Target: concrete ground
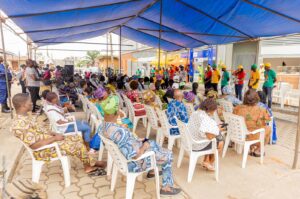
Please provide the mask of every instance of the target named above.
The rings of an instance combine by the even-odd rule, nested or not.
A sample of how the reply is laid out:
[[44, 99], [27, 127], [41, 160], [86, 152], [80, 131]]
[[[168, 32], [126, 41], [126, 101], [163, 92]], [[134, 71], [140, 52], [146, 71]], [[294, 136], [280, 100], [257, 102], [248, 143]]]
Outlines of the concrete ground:
[[[277, 121], [278, 134], [278, 141], [276, 145], [270, 145], [266, 146], [266, 154], [263, 166], [259, 164], [259, 158], [248, 157], [247, 165], [245, 169], [241, 169], [242, 156], [231, 149], [229, 149], [225, 158], [220, 158], [220, 177], [219, 182], [215, 181], [213, 173], [203, 170], [198, 164], [191, 183], [187, 183], [188, 162], [189, 160], [186, 155], [180, 169], [176, 168], [178, 149], [174, 148], [174, 162], [173, 166], [176, 185], [182, 188], [185, 192], [174, 198], [211, 199], [258, 199], [262, 198], [267, 199], [294, 199], [300, 197], [300, 170], [291, 170], [294, 150], [294, 142], [297, 129], [296, 123], [280, 120]], [[41, 184], [45, 185], [49, 199], [72, 198], [70, 199], [83, 198], [91, 199], [96, 198], [112, 198], [117, 199], [125, 197], [125, 179], [120, 177], [119, 178], [115, 192], [109, 190], [110, 181], [103, 177], [92, 178], [85, 175], [78, 160], [71, 158], [72, 167], [71, 172], [72, 187], [64, 188], [62, 172], [59, 162], [44, 166], [41, 178]], [[31, 162], [27, 152], [22, 153], [20, 143], [9, 133], [9, 129], [11, 121], [7, 115], [0, 115], [1, 128], [0, 131], [0, 153], [6, 155], [6, 167], [11, 174], [13, 181], [31, 178]], [[134, 193], [134, 198], [155, 198], [154, 180], [149, 180], [145, 179], [141, 182], [137, 182]], [[142, 137], [146, 130], [140, 122], [137, 132]], [[16, 171], [11, 168], [17, 165]], [[285, 118], [290, 121], [289, 117], [282, 117]]]

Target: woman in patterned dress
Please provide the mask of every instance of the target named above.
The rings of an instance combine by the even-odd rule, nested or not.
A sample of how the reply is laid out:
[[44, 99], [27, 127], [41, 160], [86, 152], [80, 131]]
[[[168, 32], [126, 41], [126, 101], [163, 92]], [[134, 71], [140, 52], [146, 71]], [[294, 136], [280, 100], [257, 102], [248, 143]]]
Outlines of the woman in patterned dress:
[[[83, 164], [86, 173], [90, 173], [94, 171], [98, 168], [105, 167], [106, 163], [102, 161], [96, 161], [93, 157], [89, 155], [87, 150], [83, 142], [82, 136], [78, 135], [69, 135], [65, 136], [52, 132], [44, 126], [38, 123], [34, 117], [28, 115], [28, 113], [32, 108], [32, 104], [29, 95], [21, 93], [14, 95], [12, 100], [14, 106], [16, 110], [16, 117], [13, 122], [12, 127], [12, 131], [14, 135], [29, 147], [34, 150], [53, 143], [57, 143], [60, 149], [62, 155], [74, 156], [80, 159]], [[36, 160], [45, 161], [50, 161], [51, 157], [52, 158], [58, 157], [54, 147], [53, 148], [43, 149], [38, 151], [34, 151], [33, 154]]]
[[[105, 121], [103, 127], [99, 128], [98, 132], [107, 138], [113, 141], [118, 147], [126, 159], [134, 159], [138, 158], [146, 152], [151, 151], [155, 152], [156, 161], [158, 165], [162, 167], [162, 184], [161, 195], [177, 195], [182, 190], [174, 187], [174, 183], [172, 171], [172, 166], [173, 156], [172, 152], [159, 146], [156, 142], [146, 139], [140, 139], [136, 137], [126, 128], [117, 124], [117, 120], [119, 116], [119, 112], [118, 109], [113, 109], [115, 113], [111, 113], [112, 109], [104, 107], [103, 108], [105, 115], [104, 119]], [[128, 168], [130, 172], [138, 172], [143, 171], [150, 167], [151, 162], [149, 158], [142, 159], [144, 160], [133, 162], [128, 162]], [[147, 177], [153, 177], [153, 173], [149, 172]], [[118, 106], [117, 102], [115, 106]]]

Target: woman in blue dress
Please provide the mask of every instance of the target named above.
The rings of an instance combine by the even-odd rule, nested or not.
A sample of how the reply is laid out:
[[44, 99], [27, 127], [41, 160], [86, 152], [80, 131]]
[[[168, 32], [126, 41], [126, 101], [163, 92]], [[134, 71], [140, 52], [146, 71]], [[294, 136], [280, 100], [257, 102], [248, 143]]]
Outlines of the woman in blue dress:
[[[130, 132], [128, 128], [125, 128], [121, 125], [117, 124], [119, 115], [118, 103], [113, 100], [107, 103], [111, 103], [111, 107], [105, 106], [102, 107], [104, 112], [104, 124], [98, 129], [98, 133], [111, 140], [116, 144], [126, 159], [134, 159], [138, 158], [146, 152], [151, 151], [155, 151], [156, 162], [162, 169], [162, 187], [160, 191], [161, 195], [175, 195], [181, 192], [181, 189], [174, 187], [174, 183], [172, 171], [172, 166], [173, 156], [172, 152], [159, 146], [156, 142], [151, 140], [145, 139], [141, 139], [136, 137]], [[145, 170], [151, 166], [150, 158], [146, 158], [140, 161], [132, 162], [128, 162], [128, 168], [130, 172], [140, 172]], [[147, 176], [150, 177], [155, 177], [150, 170]], [[109, 108], [114, 107], [116, 108]]]

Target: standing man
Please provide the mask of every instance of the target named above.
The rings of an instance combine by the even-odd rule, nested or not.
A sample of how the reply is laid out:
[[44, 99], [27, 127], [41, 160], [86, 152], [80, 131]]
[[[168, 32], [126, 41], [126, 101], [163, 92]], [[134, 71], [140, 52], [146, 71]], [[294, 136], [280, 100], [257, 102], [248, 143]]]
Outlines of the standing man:
[[155, 77], [155, 67], [152, 67], [150, 71], [150, 77]]
[[257, 90], [259, 86], [260, 74], [258, 69], [257, 71], [257, 65], [255, 64], [254, 63], [251, 67], [251, 75], [249, 80], [248, 87], [253, 89]]
[[211, 85], [214, 90], [214, 91], [218, 92], [218, 84], [220, 80], [221, 76], [219, 70], [217, 69], [217, 65], [215, 64], [211, 67], [213, 68], [211, 80]]
[[229, 85], [230, 78], [229, 71], [228, 73], [226, 65], [222, 65], [222, 70], [223, 72], [221, 82], [221, 89], [222, 95], [223, 93], [224, 95], [223, 90], [224, 87]]
[[265, 81], [263, 85], [263, 90], [268, 99], [268, 107], [271, 108], [272, 104], [272, 91], [275, 83], [277, 79], [276, 78], [276, 73], [275, 71], [271, 69], [271, 65], [270, 63], [266, 63], [265, 66], [265, 71], [264, 73]]
[[31, 98], [33, 105], [32, 111], [33, 113], [36, 112], [37, 107], [38, 108], [36, 104], [37, 101], [39, 96], [40, 80], [41, 80], [37, 71], [34, 66], [34, 62], [30, 59], [26, 61], [26, 63], [27, 67], [25, 72], [26, 76], [27, 86], [31, 96]]
[[205, 73], [204, 85], [205, 87], [205, 95], [206, 95], [211, 87], [211, 83], [212, 73], [211, 67], [212, 66], [208, 65], [206, 70]]
[[7, 104], [8, 93], [7, 89], [7, 85], [5, 73], [5, 66], [3, 62], [3, 57], [0, 57], [0, 96], [1, 112], [4, 113], [10, 113], [11, 110], [10, 109]]
[[141, 78], [141, 70], [138, 68], [136, 72], [137, 78]]
[[18, 79], [20, 86], [21, 84], [22, 92], [22, 93], [26, 93], [25, 77], [25, 73], [26, 65], [24, 64], [23, 63], [20, 67], [20, 71], [17, 75], [17, 81]]
[[243, 67], [242, 65], [239, 65], [237, 70], [233, 72], [233, 74], [235, 77], [235, 89], [236, 97], [240, 100], [242, 101], [242, 94], [244, 82], [245, 76], [246, 78], [246, 73], [244, 72]]

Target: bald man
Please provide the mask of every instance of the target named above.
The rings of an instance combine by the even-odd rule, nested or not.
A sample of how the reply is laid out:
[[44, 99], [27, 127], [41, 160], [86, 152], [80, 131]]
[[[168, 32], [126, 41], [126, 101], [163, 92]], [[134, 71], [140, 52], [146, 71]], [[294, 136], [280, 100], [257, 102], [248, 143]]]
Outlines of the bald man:
[[[182, 101], [183, 99], [183, 94], [180, 90], [176, 89], [175, 91], [174, 89], [174, 100], [173, 100], [170, 102], [169, 102], [166, 114], [167, 114], [168, 120], [171, 126], [177, 126], [176, 118], [177, 118], [183, 122], [186, 123], [188, 122], [188, 116], [186, 108]], [[173, 135], [179, 135], [180, 133], [178, 128], [176, 127], [170, 129], [170, 134]]]

